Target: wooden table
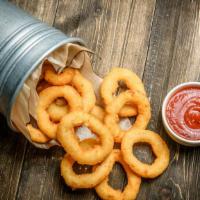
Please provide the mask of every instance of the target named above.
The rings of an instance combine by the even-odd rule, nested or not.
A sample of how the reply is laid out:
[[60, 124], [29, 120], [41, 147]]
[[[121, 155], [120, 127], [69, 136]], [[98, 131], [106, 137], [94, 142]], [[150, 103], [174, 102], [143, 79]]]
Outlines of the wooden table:
[[[163, 128], [161, 117], [161, 107], [163, 99], [168, 91], [173, 87], [179, 83], [187, 81], [196, 81], [200, 80], [200, 1], [196, 0], [117, 0], [110, 1], [86, 0], [11, 0], [16, 4], [42, 20], [60, 29], [69, 35], [83, 38], [95, 53], [92, 58], [94, 70], [97, 74], [103, 77], [109, 70], [113, 66], [122, 66], [133, 70], [142, 78], [151, 101], [152, 111], [152, 118], [149, 125], [149, 129], [156, 131], [168, 142], [171, 152], [171, 158], [169, 168], [163, 175], [156, 179], [152, 180], [143, 180], [138, 198], [140, 200], [148, 199], [149, 200], [196, 200], [200, 199], [200, 172], [199, 168], [200, 156], [200, 148], [188, 148], [178, 145], [169, 138]], [[98, 199], [94, 191], [90, 190], [74, 192], [66, 186], [60, 175], [59, 165], [64, 152], [58, 148], [53, 148], [49, 150], [45, 150], [37, 149], [28, 142], [22, 135], [14, 133], [6, 126], [5, 118], [1, 117], [0, 124], [1, 129], [0, 140], [0, 200], [13, 199], [26, 200], [31, 199], [35, 200], [40, 199], [49, 200], [66, 199], [75, 200]], [[118, 165], [113, 171], [112, 181], [120, 187], [124, 185], [125, 179], [120, 174]]]

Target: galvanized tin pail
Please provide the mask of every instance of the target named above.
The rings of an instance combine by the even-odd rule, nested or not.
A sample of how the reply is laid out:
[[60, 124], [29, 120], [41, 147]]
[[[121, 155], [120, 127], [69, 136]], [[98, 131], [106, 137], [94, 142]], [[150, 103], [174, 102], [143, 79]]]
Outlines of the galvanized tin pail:
[[57, 29], [53, 28], [29, 15], [15, 6], [10, 3], [6, 1], [0, 0], [0, 111], [7, 119], [8, 124], [12, 128], [12, 123], [10, 118], [13, 104], [17, 96], [25, 81], [34, 70], [45, 57], [57, 48], [67, 43], [77, 43], [83, 45], [85, 45], [81, 39], [68, 37], [63, 33]]

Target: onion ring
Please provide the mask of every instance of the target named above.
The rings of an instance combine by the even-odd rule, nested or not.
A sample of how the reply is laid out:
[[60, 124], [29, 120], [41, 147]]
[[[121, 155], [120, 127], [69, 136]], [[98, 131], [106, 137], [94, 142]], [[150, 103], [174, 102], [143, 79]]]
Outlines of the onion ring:
[[39, 95], [39, 101], [37, 111], [37, 120], [38, 126], [41, 130], [44, 133], [50, 138], [55, 139], [57, 130], [58, 124], [55, 123], [51, 121], [48, 113], [47, 110], [50, 104], [55, 101], [55, 99], [62, 97], [68, 102], [69, 107], [70, 111], [79, 110], [83, 109], [82, 108], [82, 100], [80, 96], [73, 87], [69, 86], [52, 86], [42, 91]]
[[[121, 149], [124, 160], [129, 166], [132, 170], [140, 176], [147, 178], [154, 178], [160, 175], [167, 167], [169, 163], [169, 161], [170, 153], [166, 143], [165, 142], [159, 135], [153, 132], [148, 130], [144, 130], [136, 129], [137, 130], [132, 130], [126, 133], [122, 141], [121, 145]], [[145, 164], [138, 160], [132, 152], [133, 145], [141, 142], [150, 144], [154, 153], [156, 157], [156, 158], [152, 164]]]
[[51, 104], [50, 105], [47, 110], [51, 120], [55, 122], [59, 122], [65, 114], [66, 115], [69, 111], [69, 109], [67, 105], [65, 100], [63, 99], [57, 99], [56, 101]]
[[[112, 68], [112, 70], [110, 72], [104, 79], [101, 86], [100, 91], [103, 101], [105, 105], [109, 104], [116, 98], [112, 95], [115, 94], [118, 87], [118, 82], [121, 81], [125, 82], [127, 88], [133, 91], [137, 90], [146, 95], [146, 93], [144, 87], [144, 86], [141, 80], [136, 74], [129, 70], [124, 68]], [[127, 105], [123, 107], [126, 107], [128, 107], [125, 109], [128, 109], [129, 112], [127, 114], [127, 110], [125, 110], [123, 112], [123, 108], [120, 114], [121, 117], [126, 117], [133, 116], [137, 114], [137, 110], [132, 106], [133, 107], [130, 107]], [[129, 111], [132, 110], [132, 112]]]
[[74, 74], [74, 69], [72, 68], [66, 68], [59, 74], [58, 74], [50, 63], [48, 63], [43, 67], [45, 67], [44, 74], [44, 79], [49, 83], [56, 86], [62, 86], [68, 84], [72, 81]]
[[51, 139], [49, 138], [38, 129], [33, 127], [31, 124], [29, 124], [26, 126], [29, 132], [31, 140], [38, 143], [45, 143], [49, 141]]
[[[114, 143], [112, 135], [106, 126], [99, 120], [95, 117], [87, 113], [86, 113], [79, 111], [74, 111], [64, 116], [59, 125], [59, 127], [57, 133], [57, 139], [63, 147], [65, 151], [69, 153], [73, 159], [77, 161], [80, 164], [86, 164], [93, 165], [102, 162], [108, 155], [112, 150]], [[84, 125], [86, 126], [98, 136], [100, 141], [100, 144], [95, 146], [93, 149], [86, 151], [80, 146], [79, 141], [75, 133], [74, 127]]]
[[113, 189], [112, 187], [108, 185], [109, 177], [108, 175], [100, 184], [95, 187], [95, 189], [97, 193], [102, 199], [108, 200], [118, 200], [135, 199], [139, 191], [140, 186], [141, 182], [141, 178], [132, 172], [130, 168], [128, 166], [123, 160], [120, 150], [113, 150], [112, 154], [113, 154], [115, 159], [114, 160], [112, 164], [112, 166], [113, 166], [115, 162], [119, 162], [121, 164], [125, 171], [127, 176], [128, 182], [124, 190], [123, 191]]
[[150, 105], [148, 98], [139, 92], [135, 91], [135, 92], [128, 90], [119, 95], [113, 102], [106, 106], [106, 110], [108, 114], [109, 115], [106, 115], [104, 120], [106, 125], [110, 130], [114, 137], [116, 143], [117, 142], [121, 142], [122, 139], [124, 135], [127, 131], [125, 130], [121, 130], [118, 124], [119, 120], [120, 120], [118, 114], [122, 107], [127, 103], [132, 104], [137, 107], [138, 113], [137, 117], [136, 115], [136, 120], [132, 126], [129, 130], [136, 129], [134, 128], [145, 129], [147, 126], [151, 116], [151, 112]]
[[90, 114], [91, 114], [97, 118], [101, 121], [103, 121], [106, 113], [104, 112], [106, 111], [102, 110], [104, 109], [99, 106], [95, 105], [91, 111]]
[[[114, 161], [114, 157], [111, 153], [103, 162], [98, 165], [94, 166], [93, 169], [92, 173], [80, 174], [76, 174], [73, 170], [73, 165], [75, 161], [68, 155], [65, 156], [61, 163], [61, 174], [64, 179], [66, 184], [71, 187], [75, 189], [78, 188], [92, 188], [96, 186], [98, 184], [105, 179], [106, 175], [107, 177], [109, 173], [112, 169], [112, 164]], [[81, 144], [82, 148], [85, 148], [82, 146]]]
[[89, 112], [95, 105], [96, 99], [92, 84], [86, 79], [84, 78], [78, 70], [75, 70], [75, 74], [70, 84], [77, 89], [77, 90], [81, 96], [83, 101], [83, 109], [85, 112]]

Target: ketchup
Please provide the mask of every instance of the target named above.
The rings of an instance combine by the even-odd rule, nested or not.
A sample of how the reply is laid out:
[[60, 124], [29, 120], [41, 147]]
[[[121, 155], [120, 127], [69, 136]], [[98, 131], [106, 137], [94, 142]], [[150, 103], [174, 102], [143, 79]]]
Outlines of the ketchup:
[[167, 104], [166, 111], [166, 115], [167, 121], [171, 129], [178, 135], [186, 139], [191, 140], [200, 140], [200, 87], [185, 87], [174, 94], [169, 100]]

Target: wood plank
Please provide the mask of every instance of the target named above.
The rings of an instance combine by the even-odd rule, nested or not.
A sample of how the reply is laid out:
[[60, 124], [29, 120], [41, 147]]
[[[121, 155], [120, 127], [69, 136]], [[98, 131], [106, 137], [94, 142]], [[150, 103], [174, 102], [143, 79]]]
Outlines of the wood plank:
[[[43, 193], [48, 190], [47, 196], [50, 197], [53, 195], [54, 190], [53, 185], [47, 183], [46, 179], [47, 179], [51, 182], [50, 183], [55, 181], [56, 183], [60, 183], [57, 181], [60, 177], [60, 175], [59, 168], [58, 168], [54, 166], [58, 166], [62, 156], [58, 154], [60, 152], [58, 148], [53, 148], [50, 150], [38, 149], [31, 145], [29, 145], [27, 149], [27, 150], [23, 167], [20, 180], [17, 198], [15, 198], [20, 200], [27, 199], [32, 199], [36, 200], [38, 199], [42, 199]], [[51, 198], [44, 198], [47, 199], [53, 199]]]
[[53, 25], [55, 17], [55, 15], [58, 5], [58, 0], [9, 0], [16, 5], [25, 10], [29, 13], [37, 18], [38, 18], [43, 21], [51, 25]]
[[156, 6], [156, 10], [153, 24], [149, 51], [144, 74], [144, 80], [147, 90], [150, 95], [153, 114], [149, 128], [156, 131], [161, 134], [169, 144], [171, 152], [171, 160], [168, 170], [156, 180], [152, 180], [143, 187], [138, 198], [139, 199], [199, 199], [199, 191], [200, 187], [198, 183], [200, 178], [198, 165], [199, 161], [199, 148], [187, 148], [178, 145], [169, 138], [163, 128], [161, 120], [161, 107], [163, 99], [166, 95], [167, 91], [179, 83], [186, 81], [197, 81], [200, 75], [199, 64], [200, 59], [198, 55], [200, 38], [199, 31], [199, 1], [181, 1], [177, 0], [173, 1], [166, 1], [158, 0]]
[[1, 129], [0, 138], [0, 181], [1, 185], [0, 190], [0, 199], [14, 199], [15, 196], [17, 192], [18, 184], [20, 176], [23, 163], [26, 146], [27, 142], [26, 139], [16, 133], [14, 133], [10, 130], [6, 124], [6, 122], [5, 118], [1, 115], [0, 116], [0, 125]]
[[[57, 15], [55, 23], [55, 27], [59, 28], [69, 35], [75, 35], [84, 39], [90, 48], [94, 51], [93, 62], [93, 67], [98, 74], [102, 76], [109, 71], [109, 68], [116, 66], [123, 66], [135, 70], [141, 77], [143, 72], [148, 46], [149, 37], [153, 13], [154, 14], [155, 0], [145, 1], [146, 0], [138, 1], [140, 0], [132, 1], [94, 1], [88, 0], [83, 2], [76, 0], [71, 4], [70, 1], [60, 1], [59, 4]], [[66, 9], [70, 7], [71, 6], [71, 9]]]
[[[134, 69], [141, 77], [143, 72], [146, 58], [150, 33], [150, 29], [154, 12], [155, 1], [88, 1], [83, 1], [75, 0], [72, 5], [69, 1], [59, 1], [59, 4], [54, 26], [62, 30], [67, 34], [83, 38], [94, 52], [93, 63], [94, 68], [97, 73], [102, 76], [114, 65], [118, 66], [128, 59], [130, 63], [125, 66]], [[49, 160], [49, 164], [52, 168], [51, 169], [46, 177], [44, 190], [42, 198], [45, 199], [93, 199], [98, 199], [93, 190], [82, 190], [73, 192], [69, 187], [65, 186], [61, 177], [59, 177], [59, 159], [57, 162]], [[123, 188], [125, 181], [124, 176], [118, 173], [120, 168], [115, 167], [112, 173], [114, 177], [118, 177], [118, 179], [112, 179], [112, 184], [119, 183], [118, 187]], [[53, 188], [52, 193], [49, 193], [49, 187]], [[132, 34], [126, 34], [128, 29]], [[61, 155], [58, 151], [57, 159]], [[135, 21], [134, 17], [137, 18], [138, 24]], [[140, 50], [136, 47], [140, 44]], [[123, 58], [121, 58], [122, 52], [124, 52]], [[56, 174], [52, 175], [52, 170]], [[132, 43], [126, 42], [130, 40]], [[134, 39], [139, 42], [134, 42]]]

